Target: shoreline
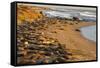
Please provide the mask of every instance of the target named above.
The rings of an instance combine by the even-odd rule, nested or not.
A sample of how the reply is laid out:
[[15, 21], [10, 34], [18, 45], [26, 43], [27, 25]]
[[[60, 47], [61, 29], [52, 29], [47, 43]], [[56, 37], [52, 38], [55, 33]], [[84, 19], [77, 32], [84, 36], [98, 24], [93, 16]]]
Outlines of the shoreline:
[[[74, 57], [78, 59], [74, 61], [79, 61], [92, 60], [96, 60], [96, 42], [94, 42], [85, 38], [80, 32], [74, 31], [72, 30], [79, 29], [81, 27], [92, 26], [90, 25], [95, 25], [95, 23], [89, 23], [83, 22], [85, 23], [81, 23], [78, 25], [70, 25], [63, 28], [68, 29], [66, 31], [60, 30], [55, 29], [53, 25], [53, 27], [51, 26], [50, 25], [51, 28], [50, 29], [51, 33], [54, 28], [56, 31], [57, 33], [58, 31], [58, 35], [56, 32], [56, 35], [52, 35], [52, 33], [51, 35], [44, 32], [44, 34], [50, 37], [56, 38], [59, 42], [66, 45], [66, 50], [71, 49], [68, 51], [70, 52], [70, 50], [78, 50], [81, 51], [87, 55], [85, 56], [78, 55]], [[74, 52], [72, 51], [71, 53], [75, 54], [74, 53]], [[45, 31], [48, 32], [49, 32], [49, 30]], [[78, 41], [79, 42], [76, 41], [77, 39]], [[66, 38], [69, 37], [68, 39]], [[52, 27], [53, 29], [51, 29]], [[59, 32], [60, 31], [62, 32]], [[68, 34], [70, 35], [67, 35]], [[80, 58], [82, 59], [79, 59]]]
[[[90, 39], [85, 37], [85, 35], [84, 37], [82, 33], [81, 33], [83, 37], [90, 41], [91, 41], [95, 43], [97, 42], [95, 41]], [[97, 25], [91, 25], [89, 26], [82, 27], [79, 29], [87, 27], [95, 26]]]

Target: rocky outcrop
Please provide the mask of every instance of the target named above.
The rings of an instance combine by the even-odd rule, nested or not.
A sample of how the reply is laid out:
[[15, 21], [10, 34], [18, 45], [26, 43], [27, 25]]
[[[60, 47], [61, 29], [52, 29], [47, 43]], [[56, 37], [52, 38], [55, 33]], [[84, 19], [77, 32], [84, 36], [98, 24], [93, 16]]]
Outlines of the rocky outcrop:
[[31, 6], [18, 5], [17, 10], [17, 23], [20, 24], [26, 21], [30, 22], [30, 23], [36, 20], [39, 20], [43, 18], [43, 15], [41, 10], [39, 10], [41, 9], [34, 6], [31, 7]]
[[57, 41], [58, 40], [53, 38], [47, 37], [42, 33], [44, 32], [37, 32], [40, 30], [36, 30], [41, 26], [39, 22], [36, 28], [33, 24], [32, 26], [33, 23], [24, 22], [23, 24], [16, 26], [18, 27], [17, 30], [18, 35], [17, 36], [17, 56], [18, 62], [16, 63], [21, 64], [35, 64], [50, 63], [56, 63], [67, 62], [68, 58], [68, 54], [69, 56], [70, 54], [66, 52], [66, 50], [64, 46], [66, 45], [62, 44], [61, 44]]

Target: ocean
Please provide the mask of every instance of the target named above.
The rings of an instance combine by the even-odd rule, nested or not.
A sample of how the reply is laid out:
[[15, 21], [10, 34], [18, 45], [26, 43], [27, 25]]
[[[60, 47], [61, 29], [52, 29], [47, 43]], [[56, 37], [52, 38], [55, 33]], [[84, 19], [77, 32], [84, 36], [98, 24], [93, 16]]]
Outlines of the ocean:
[[96, 42], [96, 25], [91, 26], [85, 27], [80, 28], [82, 35], [86, 38], [95, 42]]
[[72, 19], [73, 17], [77, 17], [81, 20], [86, 21], [91, 21], [95, 22], [96, 20], [96, 13], [91, 11], [81, 11], [75, 10], [71, 11], [73, 10], [63, 11], [51, 10], [53, 11], [43, 11], [46, 16], [49, 17], [58, 17]]

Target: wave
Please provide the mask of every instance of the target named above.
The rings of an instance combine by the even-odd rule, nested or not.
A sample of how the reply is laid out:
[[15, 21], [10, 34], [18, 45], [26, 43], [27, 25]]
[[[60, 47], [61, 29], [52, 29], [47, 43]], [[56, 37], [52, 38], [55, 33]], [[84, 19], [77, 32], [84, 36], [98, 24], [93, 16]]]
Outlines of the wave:
[[96, 14], [95, 14], [91, 12], [81, 12], [80, 15], [90, 17], [96, 17]]
[[71, 14], [59, 12], [57, 11], [46, 11], [45, 14], [46, 16], [53, 17], [51, 16], [57, 17], [61, 17], [68, 18], [72, 18], [71, 15]]
[[96, 14], [92, 12], [85, 12], [87, 11], [82, 12], [72, 11], [68, 12], [68, 11], [63, 12], [59, 11], [44, 11], [44, 14], [49, 17], [58, 17], [72, 19], [73, 17], [77, 17], [81, 20], [90, 21], [96, 21]]

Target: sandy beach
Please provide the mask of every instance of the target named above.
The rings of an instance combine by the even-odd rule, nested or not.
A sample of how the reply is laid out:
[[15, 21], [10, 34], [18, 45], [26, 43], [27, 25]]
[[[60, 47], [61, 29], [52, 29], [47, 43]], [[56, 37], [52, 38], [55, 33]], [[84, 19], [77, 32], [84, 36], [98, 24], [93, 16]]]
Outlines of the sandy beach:
[[[48, 26], [48, 27], [45, 31], [41, 31], [45, 33], [44, 34], [50, 37], [57, 39], [60, 43], [65, 44], [66, 50], [68, 50], [72, 52], [73, 55], [75, 52], [75, 56], [73, 57], [78, 58], [74, 60], [79, 61], [92, 60], [96, 60], [96, 43], [87, 39], [81, 35], [81, 31], [79, 32], [80, 31], [75, 31], [75, 29], [79, 29], [79, 28], [88, 26], [95, 25], [95, 23], [83, 22], [78, 23], [80, 24], [69, 25], [71, 24], [62, 24], [62, 22], [60, 23], [56, 24], [58, 23]], [[79, 54], [76, 52], [81, 52]]]
[[17, 35], [18, 56], [18, 64], [30, 64], [47, 63], [54, 63], [67, 62], [84, 61], [89, 61], [96, 60], [96, 42], [94, 42], [85, 38], [81, 33], [81, 32], [80, 28], [83, 27], [95, 25], [97, 24], [94, 22], [90, 22], [75, 20], [65, 19], [54, 17], [56, 18], [50, 18], [45, 16], [42, 12], [43, 11], [37, 10], [32, 10], [35, 9], [42, 9], [49, 10], [44, 8], [38, 7], [28, 7], [24, 6], [24, 7], [19, 5], [17, 13], [18, 13], [17, 18], [17, 31], [18, 37]]

